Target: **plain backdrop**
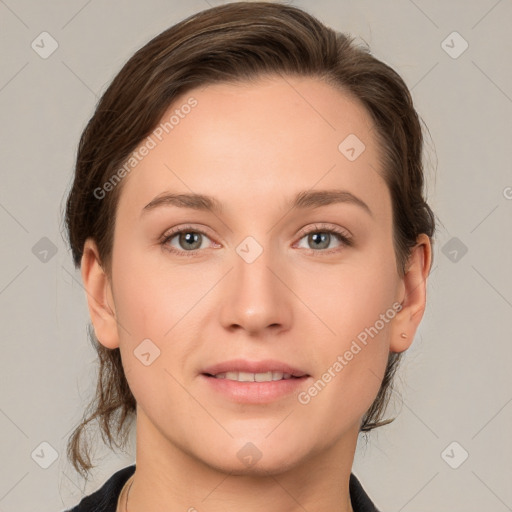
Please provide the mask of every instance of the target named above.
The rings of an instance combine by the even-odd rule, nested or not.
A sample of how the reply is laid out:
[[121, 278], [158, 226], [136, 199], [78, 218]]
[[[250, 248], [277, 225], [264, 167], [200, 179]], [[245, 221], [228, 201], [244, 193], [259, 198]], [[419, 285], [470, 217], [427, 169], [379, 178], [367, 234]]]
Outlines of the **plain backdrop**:
[[[430, 130], [425, 156], [429, 200], [438, 218], [433, 267], [428, 286], [428, 305], [421, 327], [401, 367], [389, 415], [398, 414], [396, 421], [359, 440], [353, 471], [382, 512], [471, 512], [512, 510], [511, 426], [512, 412], [512, 269], [512, 75], [510, 55], [512, 48], [512, 3], [508, 0], [449, 1], [299, 0], [289, 3], [304, 8], [334, 28], [352, 34], [370, 46], [373, 54], [399, 72], [411, 90], [416, 108]], [[0, 302], [2, 353], [0, 360], [0, 512], [55, 512], [71, 506], [101, 486], [115, 471], [135, 462], [133, 441], [124, 454], [111, 452], [98, 441], [97, 467], [87, 486], [66, 460], [65, 444], [96, 386], [96, 356], [85, 335], [89, 318], [79, 272], [75, 270], [63, 236], [62, 211], [71, 180], [78, 139], [100, 96], [125, 61], [140, 47], [163, 30], [192, 13], [223, 3], [214, 0], [174, 1], [0, 0], [0, 83], [1, 139], [0, 222], [1, 230]], [[58, 45], [50, 56], [35, 45], [44, 36], [46, 52]]]

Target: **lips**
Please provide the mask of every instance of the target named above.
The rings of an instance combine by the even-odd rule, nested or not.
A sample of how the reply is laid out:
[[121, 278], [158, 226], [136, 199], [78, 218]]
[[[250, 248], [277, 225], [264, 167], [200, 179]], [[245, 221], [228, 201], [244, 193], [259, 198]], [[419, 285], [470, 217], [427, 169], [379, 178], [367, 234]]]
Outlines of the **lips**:
[[201, 380], [207, 387], [207, 393], [213, 392], [216, 397], [222, 397], [223, 403], [229, 402], [243, 404], [259, 405], [268, 404], [279, 400], [292, 399], [307, 383], [312, 377], [304, 371], [281, 361], [273, 360], [250, 361], [241, 359], [236, 359], [212, 365], [204, 369], [199, 376]]
[[218, 379], [225, 379], [232, 380], [240, 382], [266, 382], [282, 380], [287, 379], [296, 379], [291, 374], [275, 371], [262, 372], [258, 373], [244, 372], [241, 371], [239, 372], [231, 372], [217, 373], [214, 377]]
[[308, 374], [302, 370], [280, 361], [272, 360], [252, 361], [237, 359], [212, 365], [204, 369], [201, 373], [204, 375], [221, 379], [225, 378], [245, 382], [264, 382], [274, 380], [297, 378], [308, 376]]

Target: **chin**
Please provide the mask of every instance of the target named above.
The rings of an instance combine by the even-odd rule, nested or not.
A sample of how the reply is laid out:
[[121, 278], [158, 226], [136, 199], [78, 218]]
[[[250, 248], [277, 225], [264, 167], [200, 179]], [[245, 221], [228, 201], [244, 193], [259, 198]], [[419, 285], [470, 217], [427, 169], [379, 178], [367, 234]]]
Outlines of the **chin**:
[[209, 466], [217, 471], [224, 473], [228, 473], [233, 476], [243, 476], [262, 477], [275, 476], [287, 472], [300, 463], [300, 460], [295, 459], [291, 460], [289, 459], [285, 460], [273, 458], [264, 460], [262, 456], [260, 460], [253, 464], [244, 465], [238, 461], [234, 464], [233, 459], [216, 461], [209, 464], [205, 461]]
[[206, 453], [201, 459], [203, 463], [217, 471], [239, 476], [251, 476], [258, 477], [282, 474], [301, 464], [311, 456], [303, 443], [298, 445], [289, 445], [264, 442], [266, 440], [252, 442], [245, 439], [243, 440], [231, 440], [229, 447], [219, 446], [218, 450]]

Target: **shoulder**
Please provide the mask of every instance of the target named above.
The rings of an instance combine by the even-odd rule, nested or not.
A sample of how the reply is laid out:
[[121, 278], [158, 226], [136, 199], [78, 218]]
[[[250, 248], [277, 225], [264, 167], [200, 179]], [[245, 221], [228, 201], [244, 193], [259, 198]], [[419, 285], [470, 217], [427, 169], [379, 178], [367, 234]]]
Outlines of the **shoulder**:
[[115, 512], [119, 495], [122, 488], [126, 482], [135, 471], [136, 465], [134, 464], [122, 469], [113, 474], [103, 485], [102, 487], [90, 495], [83, 497], [81, 501], [74, 507], [63, 512]]
[[354, 512], [380, 512], [370, 498], [363, 488], [357, 477], [351, 472], [349, 484], [349, 491], [352, 507]]

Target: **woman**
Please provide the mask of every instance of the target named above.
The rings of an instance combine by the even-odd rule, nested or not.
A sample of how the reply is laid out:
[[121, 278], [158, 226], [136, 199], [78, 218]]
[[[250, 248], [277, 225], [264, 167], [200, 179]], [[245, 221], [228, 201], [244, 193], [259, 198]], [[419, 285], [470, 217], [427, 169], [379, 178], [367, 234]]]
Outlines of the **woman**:
[[110, 445], [131, 417], [136, 419], [136, 463], [116, 473], [95, 493], [83, 499], [73, 510], [131, 511], [304, 510], [372, 511], [377, 509], [351, 471], [358, 435], [390, 422], [382, 419], [400, 356], [410, 346], [425, 309], [427, 277], [432, 263], [433, 213], [423, 197], [422, 132], [409, 92], [399, 75], [343, 34], [338, 34], [298, 8], [266, 2], [236, 3], [209, 9], [192, 16], [155, 37], [127, 62], [104, 94], [81, 137], [73, 185], [67, 201], [66, 223], [75, 265], [81, 268], [100, 364], [97, 394], [91, 412], [68, 440], [68, 457], [82, 474], [93, 467], [80, 439], [87, 424], [97, 418]]

